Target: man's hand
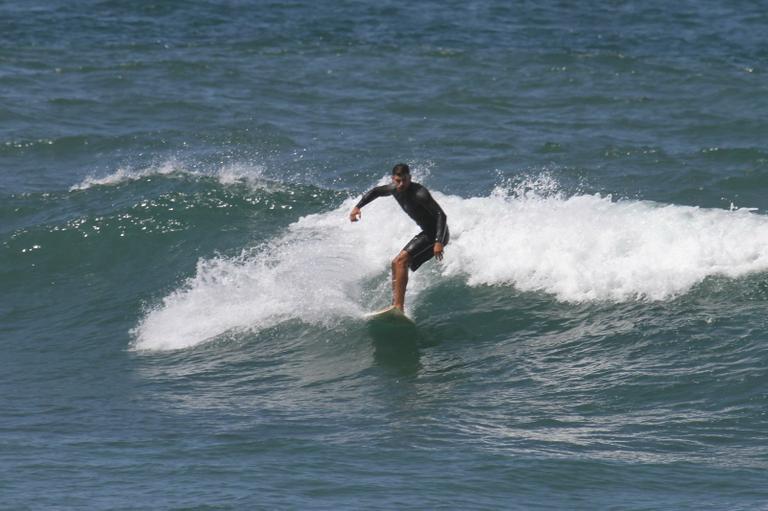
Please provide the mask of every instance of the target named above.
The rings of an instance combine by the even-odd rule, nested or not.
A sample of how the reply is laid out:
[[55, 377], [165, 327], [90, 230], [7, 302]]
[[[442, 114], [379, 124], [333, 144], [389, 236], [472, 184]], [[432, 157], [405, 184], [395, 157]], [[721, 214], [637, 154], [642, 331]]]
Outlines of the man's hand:
[[361, 217], [361, 211], [358, 207], [354, 207], [351, 212], [349, 216], [351, 222], [355, 222], [359, 220]]
[[434, 255], [436, 259], [436, 260], [441, 261], [443, 258], [443, 254], [444, 248], [442, 243], [438, 242], [437, 241], [434, 245]]

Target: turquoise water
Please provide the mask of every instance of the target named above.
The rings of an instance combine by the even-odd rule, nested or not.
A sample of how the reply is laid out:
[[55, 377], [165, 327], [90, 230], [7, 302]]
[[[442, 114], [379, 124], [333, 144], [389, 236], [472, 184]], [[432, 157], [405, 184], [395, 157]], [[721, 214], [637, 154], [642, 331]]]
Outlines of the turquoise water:
[[[768, 93], [765, 2], [610, 2], [569, 6], [559, 2], [176, 2], [77, 1], [0, 2], [0, 509], [760, 509], [768, 507], [768, 363], [766, 305], [768, 298]], [[389, 303], [389, 261], [417, 230], [392, 200], [380, 199], [364, 208], [362, 222], [350, 224], [346, 216], [362, 192], [381, 182], [397, 162], [406, 161], [446, 211], [452, 235], [443, 263], [430, 262], [411, 277], [405, 309], [420, 327], [417, 340], [373, 340], [362, 316]]]

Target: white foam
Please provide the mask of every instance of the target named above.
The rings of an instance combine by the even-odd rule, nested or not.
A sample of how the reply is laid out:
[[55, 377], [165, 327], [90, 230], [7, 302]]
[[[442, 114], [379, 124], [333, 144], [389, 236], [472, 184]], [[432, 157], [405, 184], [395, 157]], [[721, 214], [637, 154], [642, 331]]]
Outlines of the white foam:
[[[490, 285], [545, 292], [564, 302], [578, 302], [598, 300], [621, 301], [637, 299], [664, 300], [684, 293], [708, 276], [721, 275], [732, 277], [768, 270], [768, 217], [745, 210], [726, 211], [629, 200], [617, 201], [598, 195], [562, 196], [546, 178], [540, 185], [525, 183], [512, 190], [499, 187], [486, 197], [464, 198], [432, 193], [448, 214], [451, 236], [444, 261], [412, 275], [406, 303], [418, 306], [420, 292], [449, 277], [461, 279], [471, 286]], [[260, 330], [290, 319], [313, 324], [332, 324], [344, 318], [357, 317], [373, 307], [370, 300], [387, 302], [389, 261], [418, 229], [391, 198], [380, 198], [362, 209], [362, 221], [352, 225], [346, 217], [357, 199], [350, 199], [334, 210], [301, 218], [270, 244], [242, 253], [238, 258], [218, 258], [200, 261], [195, 276], [146, 314], [134, 331], [136, 349], [174, 349], [192, 346], [232, 330]], [[379, 283], [375, 298], [362, 295], [372, 279]], [[535, 189], [538, 185], [547, 191], [542, 194]]]
[[463, 200], [448, 199], [446, 207], [451, 209], [451, 228], [460, 234], [451, 245], [451, 253], [444, 267], [445, 275], [464, 275], [469, 285], [513, 285], [520, 290], [548, 292], [563, 301], [580, 302], [594, 300], [667, 299], [685, 292], [708, 276], [719, 275], [734, 277], [768, 269], [768, 218], [744, 210], [727, 211], [636, 201], [615, 201], [598, 195], [580, 195], [568, 198], [560, 196], [516, 198], [498, 190], [492, 197]]
[[[215, 170], [215, 176], [222, 185], [228, 185], [240, 183], [245, 183], [254, 186], [263, 186], [267, 181], [264, 175], [264, 167], [259, 165], [255, 165], [239, 163], [231, 163], [223, 166]], [[277, 182], [272, 184], [278, 186]]]

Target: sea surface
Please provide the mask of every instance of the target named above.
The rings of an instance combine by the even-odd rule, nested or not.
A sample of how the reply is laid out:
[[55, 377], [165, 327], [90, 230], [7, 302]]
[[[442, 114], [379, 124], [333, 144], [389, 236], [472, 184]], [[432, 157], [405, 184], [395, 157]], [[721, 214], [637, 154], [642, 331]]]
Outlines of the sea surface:
[[[739, 0], [566, 2], [558, 1], [236, 1], [4, 0], [0, 2], [0, 509], [189, 509], [768, 510], [768, 2]], [[442, 263], [431, 261], [411, 276], [405, 310], [419, 325], [416, 339], [374, 339], [363, 316], [390, 303], [389, 263], [418, 229], [390, 197], [366, 205], [357, 224], [347, 214], [364, 191], [388, 180], [391, 167], [405, 161], [446, 211], [452, 236]]]

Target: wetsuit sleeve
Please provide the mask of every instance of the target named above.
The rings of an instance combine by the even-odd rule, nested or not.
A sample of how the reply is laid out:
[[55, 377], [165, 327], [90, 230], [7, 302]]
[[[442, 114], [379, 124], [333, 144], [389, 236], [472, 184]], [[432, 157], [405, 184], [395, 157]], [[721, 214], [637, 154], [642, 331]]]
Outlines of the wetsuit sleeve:
[[416, 197], [422, 207], [426, 209], [431, 216], [436, 219], [436, 227], [435, 242], [440, 242], [441, 244], [445, 244], [446, 233], [447, 229], [447, 216], [440, 206], [433, 198], [426, 188], [422, 188], [416, 195]]
[[392, 195], [395, 189], [393, 185], [389, 184], [376, 187], [372, 189], [365, 193], [356, 206], [357, 208], [361, 208], [375, 199], [379, 197]]

